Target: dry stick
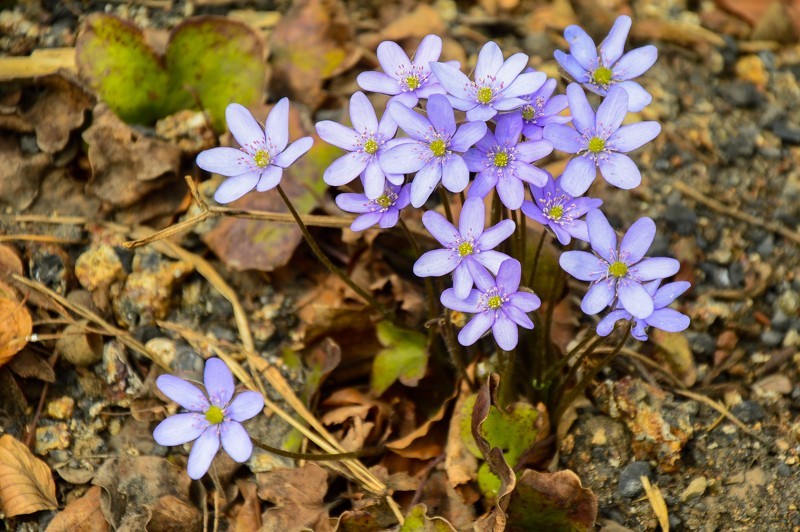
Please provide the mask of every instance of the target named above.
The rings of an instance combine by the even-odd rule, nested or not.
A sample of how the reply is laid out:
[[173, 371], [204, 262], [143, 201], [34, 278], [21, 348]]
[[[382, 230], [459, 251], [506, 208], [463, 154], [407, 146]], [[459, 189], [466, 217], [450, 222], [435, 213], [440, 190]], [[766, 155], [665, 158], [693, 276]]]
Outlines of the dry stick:
[[454, 219], [451, 208], [450, 202], [445, 191], [445, 189], [440, 187], [439, 190], [440, 198], [445, 212], [446, 218], [451, 224], [455, 225]]
[[712, 198], [706, 196], [682, 182], [678, 181], [673, 184], [673, 187], [683, 194], [701, 203], [715, 211], [746, 223], [757, 226], [780, 235], [800, 245], [800, 233], [793, 231], [787, 227], [775, 222], [765, 220], [741, 211], [733, 207], [728, 206]]
[[25, 241], [49, 243], [60, 244], [81, 244], [86, 242], [82, 239], [74, 239], [58, 237], [49, 235], [29, 234], [16, 234], [14, 235], [0, 235], [0, 242], [11, 241]]
[[336, 275], [349, 287], [354, 291], [366, 302], [381, 313], [388, 321], [394, 321], [394, 313], [379, 302], [374, 297], [359, 286], [339, 268], [334, 265], [330, 260], [322, 251], [309, 231], [280, 185], [276, 185], [276, 189], [287, 207], [290, 211], [302, 233], [307, 243], [315, 255], [331, 273]]
[[[433, 280], [429, 277], [424, 277], [424, 283], [428, 300], [428, 320], [434, 320], [439, 313], [437, 307], [437, 301], [433, 285]], [[400, 217], [399, 224], [411, 246], [413, 251], [418, 258], [422, 255], [421, 249], [416, 239], [411, 232], [404, 220]]]
[[529, 288], [533, 289], [535, 278], [538, 268], [540, 258], [547, 235], [548, 234], [546, 230], [543, 230], [542, 235], [539, 241], [535, 252], [534, 259], [528, 285]]
[[706, 396], [685, 390], [674, 390], [674, 393], [694, 400], [703, 403], [712, 408], [727, 418], [743, 431], [761, 443], [771, 448], [774, 444], [748, 427], [728, 410], [724, 405]]

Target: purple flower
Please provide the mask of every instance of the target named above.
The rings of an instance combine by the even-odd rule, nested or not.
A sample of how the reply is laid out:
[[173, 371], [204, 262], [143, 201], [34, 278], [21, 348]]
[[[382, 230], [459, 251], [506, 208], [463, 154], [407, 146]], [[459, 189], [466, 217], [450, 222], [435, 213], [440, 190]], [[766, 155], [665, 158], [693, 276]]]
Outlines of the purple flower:
[[566, 245], [570, 243], [572, 237], [588, 242], [589, 236], [586, 222], [579, 219], [588, 212], [599, 207], [602, 203], [601, 199], [579, 197], [575, 198], [563, 191], [560, 185], [560, 178], [555, 180], [551, 176], [544, 187], [530, 187], [534, 201], [524, 201], [521, 210], [528, 217], [550, 228], [555, 234], [561, 244]]
[[487, 269], [496, 275], [501, 264], [510, 258], [506, 254], [492, 250], [514, 232], [515, 224], [510, 220], [504, 220], [484, 231], [485, 219], [485, 208], [482, 198], [467, 198], [461, 211], [458, 229], [449, 223], [443, 216], [433, 211], [426, 212], [421, 219], [428, 230], [445, 248], [425, 252], [414, 265], [413, 271], [418, 277], [440, 276], [453, 272], [453, 289], [455, 296], [461, 299], [467, 298], [473, 285], [474, 271]]
[[171, 375], [160, 375], [155, 383], [160, 391], [170, 399], [189, 411], [169, 417], [161, 422], [154, 431], [153, 436], [158, 445], [173, 446], [195, 441], [189, 456], [187, 471], [191, 479], [199, 479], [206, 473], [220, 446], [237, 462], [244, 462], [251, 456], [253, 446], [248, 434], [240, 423], [259, 414], [264, 406], [264, 399], [258, 392], [246, 391], [233, 398], [235, 387], [233, 377], [226, 364], [216, 357], [207, 360], [204, 373], [205, 394], [193, 384]]
[[654, 311], [645, 319], [635, 318], [627, 311], [618, 306], [599, 322], [597, 326], [597, 334], [604, 337], [611, 333], [617, 320], [633, 321], [632, 336], [638, 340], [645, 342], [648, 338], [646, 331], [651, 326], [669, 332], [680, 332], [689, 327], [690, 319], [685, 315], [668, 307], [674, 300], [691, 287], [690, 283], [684, 281], [669, 283], [658, 289], [661, 280], [656, 280], [644, 285], [646, 292], [653, 297]]
[[534, 325], [526, 313], [538, 309], [542, 301], [532, 292], [518, 291], [521, 276], [521, 266], [518, 260], [508, 259], [501, 264], [495, 281], [486, 270], [476, 269], [474, 275], [475, 283], [478, 289], [471, 290], [467, 298], [463, 300], [457, 296], [454, 289], [446, 289], [441, 296], [441, 301], [444, 306], [453, 310], [475, 314], [472, 319], [460, 332], [458, 336], [459, 343], [465, 346], [472, 345], [491, 328], [495, 339], [500, 348], [507, 351], [512, 350], [518, 343], [518, 326], [528, 329], [533, 329]]
[[[559, 115], [568, 105], [567, 97], [563, 95], [553, 95], [558, 82], [552, 78], [548, 78], [539, 90], [531, 94], [520, 97], [525, 101], [522, 108], [514, 112], [523, 119], [523, 126], [522, 133], [529, 140], [539, 140], [543, 138], [543, 128], [548, 124], [553, 123], [564, 124], [569, 122], [572, 118]], [[528, 68], [525, 72], [536, 72], [532, 69]]]
[[220, 185], [213, 198], [220, 204], [230, 203], [254, 189], [260, 192], [270, 190], [279, 184], [283, 169], [288, 167], [311, 148], [314, 140], [310, 137], [304, 137], [288, 145], [289, 131], [288, 123], [289, 103], [288, 98], [282, 98], [273, 108], [267, 117], [265, 130], [261, 127], [248, 110], [242, 105], [233, 103], [226, 107], [226, 119], [230, 132], [242, 148], [218, 147], [203, 151], [196, 158], [197, 165], [204, 170], [230, 177]]
[[[391, 41], [384, 41], [377, 47], [377, 55], [381, 66], [385, 73], [373, 72], [365, 72], [360, 74], [357, 79], [358, 85], [365, 90], [394, 96], [390, 101], [396, 101], [411, 108], [417, 104], [420, 98], [427, 98], [434, 94], [445, 94], [445, 90], [432, 75], [429, 63], [438, 60], [442, 49], [442, 42], [440, 37], [431, 34], [426, 36], [420, 43], [412, 62], [399, 45]], [[458, 62], [451, 62], [457, 69]]]
[[519, 209], [524, 199], [524, 182], [542, 187], [547, 181], [549, 174], [545, 171], [535, 167], [531, 163], [552, 153], [553, 147], [549, 141], [541, 140], [518, 143], [523, 126], [522, 118], [516, 114], [506, 114], [498, 117], [494, 134], [487, 130], [486, 135], [463, 156], [469, 170], [478, 173], [472, 186], [469, 191], [469, 196], [484, 198], [496, 186], [499, 197], [505, 206], [513, 210]]
[[589, 90], [602, 96], [607, 95], [609, 89], [614, 86], [622, 87], [628, 93], [628, 111], [639, 112], [651, 102], [652, 96], [636, 82], [630, 80], [641, 75], [653, 65], [657, 58], [657, 48], [651, 45], [637, 48], [623, 55], [624, 44], [631, 26], [631, 19], [627, 16], [619, 16], [615, 22], [611, 30], [598, 49], [590, 36], [580, 27], [573, 25], [566, 27], [564, 35], [570, 46], [571, 55], [560, 51], [555, 52], [556, 61], [578, 82], [582, 84]]
[[656, 121], [640, 122], [620, 127], [627, 112], [627, 92], [619, 87], [611, 88], [595, 114], [580, 86], [574, 83], [566, 88], [574, 128], [561, 124], [552, 123], [544, 127], [544, 138], [552, 142], [555, 149], [579, 155], [569, 161], [564, 171], [561, 184], [564, 190], [574, 196], [579, 196], [586, 192], [596, 176], [596, 170], [598, 166], [603, 177], [611, 184], [623, 189], [632, 189], [641, 183], [640, 171], [626, 153], [636, 149], [653, 139], [660, 133], [661, 127]]
[[543, 73], [535, 72], [521, 73], [527, 65], [528, 56], [522, 53], [513, 54], [508, 60], [504, 61], [502, 52], [497, 44], [490, 41], [484, 45], [479, 54], [474, 73], [474, 81], [470, 81], [458, 68], [444, 63], [431, 63], [431, 68], [441, 84], [446, 88], [453, 107], [462, 111], [466, 111], [468, 120], [489, 120], [500, 111], [511, 111], [524, 105], [525, 101], [520, 96], [535, 93], [544, 83], [547, 76]]
[[459, 152], [463, 152], [484, 136], [488, 126], [483, 122], [469, 122], [456, 128], [453, 109], [445, 96], [434, 93], [427, 102], [427, 119], [400, 103], [389, 104], [388, 111], [399, 125], [413, 140], [393, 147], [384, 152], [379, 159], [380, 164], [385, 172], [403, 174], [417, 172], [412, 182], [411, 193], [411, 204], [417, 208], [421, 207], [431, 195], [440, 180], [446, 188], [452, 192], [462, 192], [469, 182], [469, 171]]
[[652, 243], [655, 235], [655, 224], [650, 218], [642, 217], [631, 226], [618, 247], [616, 234], [601, 211], [593, 210], [586, 215], [590, 245], [595, 254], [582, 251], [567, 251], [561, 255], [559, 263], [564, 270], [578, 279], [592, 283], [581, 304], [582, 311], [590, 316], [596, 314], [612, 303], [618, 296], [619, 304], [634, 317], [642, 319], [650, 316], [654, 309], [653, 299], [643, 286], [643, 282], [666, 278], [677, 273], [680, 263], [671, 257], [643, 258]]
[[323, 180], [330, 186], [342, 186], [353, 180], [356, 176], [361, 175], [366, 197], [376, 199], [383, 193], [386, 180], [396, 185], [402, 185], [405, 177], [400, 174], [387, 174], [380, 167], [378, 159], [386, 149], [403, 141], [393, 140], [398, 126], [386, 111], [379, 123], [373, 107], [366, 95], [358, 91], [352, 95], [350, 102], [350, 115], [353, 129], [332, 121], [321, 121], [316, 124], [316, 130], [320, 137], [328, 143], [350, 152], [334, 161], [323, 173]]
[[364, 194], [347, 193], [339, 194], [336, 198], [337, 204], [343, 211], [362, 214], [351, 223], [350, 229], [354, 231], [362, 231], [377, 224], [384, 229], [394, 227], [399, 219], [399, 212], [410, 203], [410, 185], [398, 186], [399, 185], [388, 184], [381, 195], [376, 199], [369, 199]]

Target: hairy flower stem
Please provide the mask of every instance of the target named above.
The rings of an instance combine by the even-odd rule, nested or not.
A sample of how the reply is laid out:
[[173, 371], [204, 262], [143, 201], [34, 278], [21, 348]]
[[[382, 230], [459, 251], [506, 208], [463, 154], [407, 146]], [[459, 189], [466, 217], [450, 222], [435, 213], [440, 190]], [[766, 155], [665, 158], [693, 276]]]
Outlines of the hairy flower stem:
[[439, 188], [439, 192], [441, 201], [443, 206], [446, 218], [451, 224], [454, 224], [454, 219], [451, 208], [450, 201], [446, 193], [444, 188]]
[[516, 347], [510, 351], [500, 350], [498, 354], [499, 369], [499, 373], [501, 377], [499, 393], [499, 403], [504, 407], [512, 403], [515, 397], [515, 385], [516, 381], [515, 377], [516, 351]]
[[270, 453], [287, 458], [298, 460], [321, 461], [334, 461], [352, 459], [383, 454], [386, 452], [386, 448], [382, 446], [381, 447], [367, 448], [356, 451], [350, 452], [331, 454], [321, 454], [299, 453], [288, 451], [273, 447], [251, 436], [251, 439], [254, 445]]
[[333, 264], [327, 256], [322, 251], [311, 234], [280, 185], [277, 185], [276, 188], [282, 199], [294, 217], [306, 241], [314, 254], [330, 272], [336, 275], [349, 287], [357, 293], [360, 297], [383, 315], [386, 320], [394, 321], [395, 317], [394, 313], [379, 302], [370, 294], [354, 283], [350, 277], [339, 268]]
[[495, 225], [501, 221], [503, 209], [499, 196], [495, 190], [492, 202], [490, 217], [491, 221], [491, 225]]
[[[439, 305], [437, 305], [438, 299], [435, 294], [432, 278], [425, 276], [424, 281], [428, 303], [428, 320], [434, 320], [439, 314]], [[399, 224], [411, 246], [414, 253], [417, 257], [421, 256], [422, 254], [420, 247], [416, 239], [402, 218], [399, 219]]]
[[529, 288], [533, 288], [535, 280], [542, 251], [548, 234], [544, 229], [540, 238], [534, 255], [533, 262], [528, 284]]
[[611, 363], [616, 356], [622, 349], [630, 336], [632, 326], [629, 324], [626, 328], [625, 333], [620, 341], [611, 352], [607, 355], [596, 365], [585, 373], [583, 377], [577, 384], [565, 397], [560, 400], [554, 418], [556, 425], [566, 409], [579, 395], [583, 393], [588, 386], [600, 371]]

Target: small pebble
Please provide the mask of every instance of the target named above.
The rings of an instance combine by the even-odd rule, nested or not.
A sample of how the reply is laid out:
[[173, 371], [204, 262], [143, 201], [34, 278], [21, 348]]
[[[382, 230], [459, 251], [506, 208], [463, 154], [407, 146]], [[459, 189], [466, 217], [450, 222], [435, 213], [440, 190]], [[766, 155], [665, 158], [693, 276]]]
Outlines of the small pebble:
[[731, 409], [731, 413], [743, 422], [749, 424], [764, 419], [766, 414], [762, 407], [757, 403], [749, 399], [738, 404]]
[[698, 498], [704, 494], [707, 488], [708, 484], [706, 477], [702, 476], [696, 478], [690, 482], [689, 486], [683, 491], [680, 497], [682, 502], [686, 502]]
[[44, 426], [36, 428], [35, 450], [36, 454], [43, 455], [55, 450], [61, 450], [69, 448], [71, 440], [69, 431], [66, 423], [60, 422], [50, 426]]
[[635, 461], [624, 468], [621, 472], [617, 491], [622, 497], [631, 498], [639, 496], [644, 490], [640, 477], [644, 476], [651, 478], [653, 473], [652, 468], [648, 461]]
[[74, 411], [75, 403], [73, 397], [63, 396], [48, 403], [47, 408], [47, 414], [50, 418], [66, 420], [72, 417]]
[[788, 465], [784, 463], [780, 463], [777, 468], [777, 472], [778, 476], [783, 477], [788, 477], [792, 476], [793, 472], [792, 468]]

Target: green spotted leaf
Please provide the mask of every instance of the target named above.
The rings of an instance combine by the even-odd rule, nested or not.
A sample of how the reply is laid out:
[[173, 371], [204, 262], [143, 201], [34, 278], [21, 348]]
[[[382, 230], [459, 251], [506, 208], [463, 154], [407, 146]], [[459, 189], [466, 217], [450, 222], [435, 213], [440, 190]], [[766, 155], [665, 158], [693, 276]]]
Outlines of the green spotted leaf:
[[405, 385], [414, 386], [425, 374], [427, 362], [426, 336], [418, 332], [397, 327], [386, 321], [377, 324], [376, 331], [379, 342], [385, 347], [376, 356], [373, 362], [371, 384], [373, 392], [377, 395], [381, 394], [398, 379]]

